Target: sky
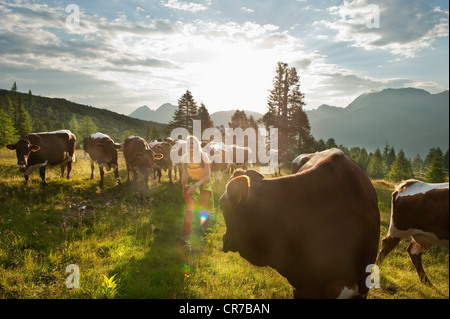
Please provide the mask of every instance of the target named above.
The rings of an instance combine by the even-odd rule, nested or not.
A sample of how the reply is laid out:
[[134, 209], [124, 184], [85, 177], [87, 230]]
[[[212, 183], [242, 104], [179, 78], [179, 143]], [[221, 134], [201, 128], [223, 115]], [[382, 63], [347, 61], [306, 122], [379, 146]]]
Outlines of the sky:
[[387, 88], [415, 87], [435, 94], [449, 89], [449, 1], [415, 0], [356, 0], [352, 1], [284, 0], [253, 1], [247, 0], [198, 0], [60, 1], [0, 1], [0, 89], [10, 89], [16, 80], [19, 92], [31, 91], [36, 95], [64, 98], [71, 101], [126, 114], [143, 105], [155, 109], [164, 103], [176, 104], [183, 93], [190, 90], [198, 104], [204, 103], [210, 113], [223, 110], [242, 109], [265, 113], [277, 62], [281, 61], [296, 69], [300, 77], [300, 91], [305, 94], [306, 109], [313, 109], [323, 104], [345, 107], [362, 93]]

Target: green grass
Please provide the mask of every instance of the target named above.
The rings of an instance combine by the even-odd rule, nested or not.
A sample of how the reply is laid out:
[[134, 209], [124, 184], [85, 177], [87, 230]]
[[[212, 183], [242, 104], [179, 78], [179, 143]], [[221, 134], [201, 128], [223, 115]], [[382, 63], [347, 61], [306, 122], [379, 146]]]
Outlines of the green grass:
[[[0, 298], [193, 298], [249, 298], [292, 298], [292, 290], [286, 279], [269, 267], [255, 267], [235, 253], [222, 253], [222, 242], [225, 226], [221, 211], [217, 207], [212, 211], [209, 229], [200, 228], [199, 215], [195, 214], [192, 237], [192, 244], [195, 254], [188, 258], [179, 247], [181, 237], [184, 209], [184, 204], [179, 184], [170, 185], [164, 173], [161, 185], [150, 178], [150, 189], [146, 190], [140, 185], [134, 186], [126, 183], [126, 170], [121, 152], [119, 159], [120, 175], [124, 185], [116, 186], [112, 171], [105, 173], [105, 185], [103, 189], [98, 188], [99, 174], [96, 166], [94, 180], [90, 180], [90, 165], [81, 151], [77, 151], [77, 160], [74, 164], [70, 181], [59, 177], [59, 167], [51, 168], [47, 173], [48, 187], [44, 190], [41, 185], [38, 172], [33, 173], [27, 186], [16, 165], [15, 153], [7, 150], [0, 150]], [[431, 288], [421, 284], [406, 251], [409, 242], [404, 241], [385, 259], [381, 269], [381, 289], [370, 289], [369, 298], [449, 298], [448, 273], [448, 250], [436, 246], [422, 256], [424, 267], [435, 288]], [[373, 181], [378, 194], [381, 217], [381, 239], [385, 236], [389, 226], [390, 198], [394, 185], [385, 181]], [[65, 283], [67, 275], [66, 266], [76, 264], [80, 271], [80, 289], [68, 289]], [[225, 186], [224, 182], [214, 184], [214, 194], [216, 206]], [[105, 277], [113, 279], [115, 284], [105, 289]]]

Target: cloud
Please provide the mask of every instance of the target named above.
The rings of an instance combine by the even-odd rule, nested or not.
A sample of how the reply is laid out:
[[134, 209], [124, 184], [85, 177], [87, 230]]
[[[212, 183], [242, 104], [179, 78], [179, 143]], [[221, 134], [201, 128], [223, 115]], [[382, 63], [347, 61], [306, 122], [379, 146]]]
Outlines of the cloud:
[[184, 1], [176, 0], [166, 0], [161, 2], [162, 5], [169, 8], [178, 10], [194, 12], [207, 10], [208, 8], [211, 4], [211, 0], [207, 0], [205, 5], [197, 3]]
[[[410, 1], [406, 0], [379, 0], [375, 6], [368, 0], [356, 0], [352, 1], [346, 1], [341, 5], [328, 8], [328, 12], [336, 18], [332, 21], [328, 20], [317, 21], [315, 25], [321, 25], [338, 32], [334, 40], [348, 42], [353, 45], [367, 50], [380, 49], [387, 50], [396, 55], [407, 57], [414, 57], [422, 50], [430, 47], [437, 38], [448, 37], [448, 11], [444, 11], [437, 7], [433, 7], [432, 2], [425, 0]], [[374, 20], [380, 18], [378, 27]]]
[[244, 6], [245, 7], [241, 7], [241, 11], [242, 10], [249, 13], [252, 13], [256, 10], [248, 8]]

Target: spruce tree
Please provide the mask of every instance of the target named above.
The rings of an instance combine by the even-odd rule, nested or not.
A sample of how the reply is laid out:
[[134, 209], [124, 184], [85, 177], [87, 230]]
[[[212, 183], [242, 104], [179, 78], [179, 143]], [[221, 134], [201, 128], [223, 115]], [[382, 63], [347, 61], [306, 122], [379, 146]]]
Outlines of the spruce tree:
[[166, 134], [170, 134], [172, 130], [179, 127], [187, 129], [193, 135], [193, 120], [198, 119], [198, 107], [195, 101], [191, 92], [188, 89], [181, 97], [178, 101], [178, 108], [175, 112], [172, 120], [166, 128]]
[[431, 183], [441, 183], [445, 182], [444, 163], [442, 155], [440, 152], [435, 152], [435, 155], [431, 161], [429, 168], [426, 173], [425, 177], [425, 181]]
[[214, 127], [214, 124], [210, 117], [210, 115], [206, 107], [202, 102], [200, 106], [198, 109], [198, 118], [201, 122], [201, 126], [202, 134], [205, 129]]
[[377, 148], [373, 155], [367, 168], [367, 172], [369, 177], [373, 178], [378, 179], [384, 178], [386, 173], [386, 165], [381, 153], [381, 151]]
[[406, 180], [412, 178], [413, 176], [411, 165], [409, 161], [406, 157], [403, 151], [404, 150], [400, 150], [394, 162], [388, 175], [389, 179], [394, 181], [397, 182], [404, 180]]
[[17, 137], [16, 134], [16, 130], [14, 127], [14, 122], [4, 110], [0, 109], [0, 147], [3, 147], [8, 144], [13, 142]]
[[278, 129], [278, 143], [279, 153], [282, 154], [286, 152], [290, 145], [295, 143], [298, 148], [298, 152], [302, 152], [303, 145], [306, 143], [312, 145], [313, 140], [310, 131], [309, 121], [303, 109], [304, 105], [304, 96], [300, 91], [299, 77], [297, 71], [294, 67], [289, 68], [288, 63], [278, 62], [275, 72], [275, 76], [272, 82], [273, 87], [269, 94], [267, 106], [268, 108], [262, 119], [262, 121], [268, 131], [270, 127], [274, 127]]

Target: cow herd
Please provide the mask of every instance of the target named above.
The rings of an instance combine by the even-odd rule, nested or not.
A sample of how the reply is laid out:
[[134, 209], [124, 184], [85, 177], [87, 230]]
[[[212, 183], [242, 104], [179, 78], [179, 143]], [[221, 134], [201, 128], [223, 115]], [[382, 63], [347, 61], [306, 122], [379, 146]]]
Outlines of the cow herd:
[[[410, 179], [399, 185], [392, 195], [390, 228], [387, 235], [381, 242], [381, 248], [378, 253], [380, 234], [380, 217], [377, 194], [369, 178], [348, 156], [338, 149], [299, 155], [292, 163], [290, 175], [274, 178], [266, 178], [258, 172], [248, 168], [251, 150], [214, 142], [202, 145], [204, 150], [211, 158], [211, 172], [224, 172], [231, 175], [220, 201], [226, 226], [226, 232], [223, 237], [223, 251], [238, 252], [253, 265], [273, 267], [290, 282], [294, 290], [294, 298], [365, 298], [371, 287], [366, 284], [371, 268], [379, 265], [402, 238], [413, 237], [408, 252], [422, 283], [431, 284], [422, 266], [421, 257], [426, 248], [434, 244], [449, 246], [449, 183], [429, 184]], [[103, 186], [104, 170], [113, 170], [117, 183], [121, 184], [118, 173], [117, 150], [122, 148], [127, 169], [127, 182], [132, 172], [134, 184], [141, 173], [147, 188], [149, 175], [156, 171], [160, 182], [162, 171], [167, 171], [172, 184], [172, 172], [181, 174], [180, 166], [172, 161], [173, 156], [181, 156], [185, 141], [166, 139], [147, 143], [142, 137], [130, 136], [121, 144], [115, 143], [108, 135], [97, 133], [84, 139], [84, 149], [91, 157], [91, 178], [94, 178], [94, 167], [96, 162], [100, 171], [100, 186]], [[74, 155], [76, 137], [69, 131], [63, 130], [54, 132], [29, 134], [7, 147], [16, 151], [19, 168], [25, 176], [25, 183], [33, 170], [39, 168], [42, 181], [45, 186], [45, 169], [47, 165], [61, 165], [61, 176], [66, 168], [69, 179]], [[236, 170], [240, 166], [244, 170]]]

